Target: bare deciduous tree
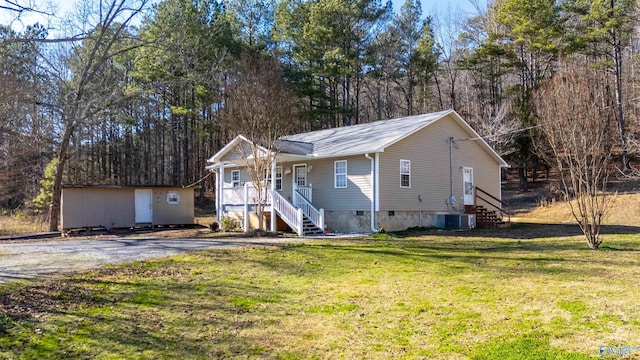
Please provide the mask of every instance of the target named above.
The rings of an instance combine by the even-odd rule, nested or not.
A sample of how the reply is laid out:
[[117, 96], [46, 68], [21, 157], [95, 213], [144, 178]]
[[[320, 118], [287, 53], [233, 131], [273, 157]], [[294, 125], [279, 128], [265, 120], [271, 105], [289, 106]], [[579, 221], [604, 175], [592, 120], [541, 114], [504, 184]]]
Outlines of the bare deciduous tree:
[[611, 147], [613, 126], [615, 118], [613, 103], [606, 88], [607, 82], [602, 73], [583, 65], [573, 64], [560, 71], [551, 81], [538, 92], [536, 98], [539, 117], [539, 125], [552, 152], [561, 175], [564, 194], [573, 214], [585, 236], [590, 248], [597, 249], [602, 242], [601, 233], [601, 225], [607, 210], [608, 200], [606, 192], [611, 158]]
[[277, 59], [257, 54], [244, 54], [241, 59], [236, 70], [236, 76], [230, 83], [227, 89], [228, 100], [226, 106], [226, 124], [232, 132], [246, 137], [249, 142], [246, 146], [240, 146], [241, 156], [245, 159], [250, 178], [256, 189], [257, 214], [259, 221], [259, 229], [264, 230], [264, 206], [267, 202], [268, 182], [274, 157], [279, 151], [279, 138], [289, 133], [296, 126], [297, 112], [297, 105], [293, 97], [289, 92], [284, 81], [284, 75]]
[[470, 117], [471, 124], [478, 133], [486, 140], [488, 144], [502, 156], [510, 155], [514, 150], [513, 142], [516, 135], [521, 129], [520, 125], [517, 120], [509, 115], [511, 109], [509, 103], [505, 102], [499, 108], [497, 112], [494, 116], [487, 116], [486, 118], [478, 119], [475, 117]]
[[59, 105], [63, 120], [63, 129], [57, 152], [58, 163], [54, 183], [49, 227], [51, 232], [57, 230], [60, 214], [63, 175], [68, 157], [71, 139], [78, 126], [94, 115], [107, 108], [118, 101], [114, 97], [119, 91], [108, 91], [112, 84], [104, 81], [104, 69], [115, 56], [136, 48], [139, 44], [123, 47], [118, 46], [128, 35], [128, 28], [135, 17], [140, 14], [147, 4], [147, 0], [111, 0], [99, 3], [99, 12], [97, 23], [86, 36], [81, 44], [72, 43], [70, 62], [75, 66], [72, 81], [68, 80], [65, 76], [67, 69], [61, 69], [49, 61], [51, 76], [58, 79], [60, 83], [62, 101]]

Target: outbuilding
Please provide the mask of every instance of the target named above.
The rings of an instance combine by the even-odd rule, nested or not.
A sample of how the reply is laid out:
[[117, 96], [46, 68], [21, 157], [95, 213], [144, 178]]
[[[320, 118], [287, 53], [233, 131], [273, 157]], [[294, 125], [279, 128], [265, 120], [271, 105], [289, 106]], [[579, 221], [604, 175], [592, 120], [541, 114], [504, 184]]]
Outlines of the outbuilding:
[[127, 228], [139, 226], [186, 225], [194, 224], [194, 201], [193, 188], [189, 188], [162, 186], [63, 186], [62, 193], [61, 224], [62, 229], [89, 228], [99, 227], [114, 228]]

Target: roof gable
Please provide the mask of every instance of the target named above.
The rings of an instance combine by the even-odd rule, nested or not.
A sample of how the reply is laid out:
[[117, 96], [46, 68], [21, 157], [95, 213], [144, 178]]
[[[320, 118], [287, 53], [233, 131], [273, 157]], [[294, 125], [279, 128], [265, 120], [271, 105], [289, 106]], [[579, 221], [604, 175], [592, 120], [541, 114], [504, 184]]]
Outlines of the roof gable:
[[[233, 160], [240, 156], [241, 158], [246, 153], [239, 149], [239, 147], [244, 146], [249, 146], [252, 142], [248, 139], [241, 135], [239, 135], [230, 142], [210, 158], [206, 161], [209, 163], [222, 163], [225, 161], [225, 157], [231, 156], [235, 153], [237, 153], [235, 158]], [[263, 147], [259, 145], [259, 150], [265, 153], [269, 152]]]

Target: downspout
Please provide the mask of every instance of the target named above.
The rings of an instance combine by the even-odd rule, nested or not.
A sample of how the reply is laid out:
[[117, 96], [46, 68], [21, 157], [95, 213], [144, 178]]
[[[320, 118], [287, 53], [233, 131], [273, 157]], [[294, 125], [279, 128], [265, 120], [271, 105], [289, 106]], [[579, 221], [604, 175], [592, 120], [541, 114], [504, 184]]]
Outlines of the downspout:
[[366, 152], [365, 157], [371, 161], [371, 171], [370, 171], [372, 187], [371, 214], [371, 221], [370, 225], [371, 231], [375, 233], [380, 232], [376, 227], [375, 219], [376, 199], [376, 193], [375, 168], [375, 159]]

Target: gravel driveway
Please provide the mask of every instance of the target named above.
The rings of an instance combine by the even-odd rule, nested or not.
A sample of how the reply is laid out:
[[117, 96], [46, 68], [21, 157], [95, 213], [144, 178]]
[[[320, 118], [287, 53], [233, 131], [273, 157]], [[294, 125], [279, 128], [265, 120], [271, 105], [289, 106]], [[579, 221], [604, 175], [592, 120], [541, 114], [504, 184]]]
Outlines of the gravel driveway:
[[266, 245], [286, 242], [299, 241], [291, 238], [261, 238], [239, 239], [178, 239], [156, 238], [103, 238], [99, 239], [67, 240], [53, 241], [6, 242], [0, 243], [0, 283], [22, 279], [33, 279], [38, 275], [58, 272], [79, 270], [97, 267], [106, 264], [115, 264], [160, 257], [202, 249], [217, 247], [234, 247], [252, 245]]

